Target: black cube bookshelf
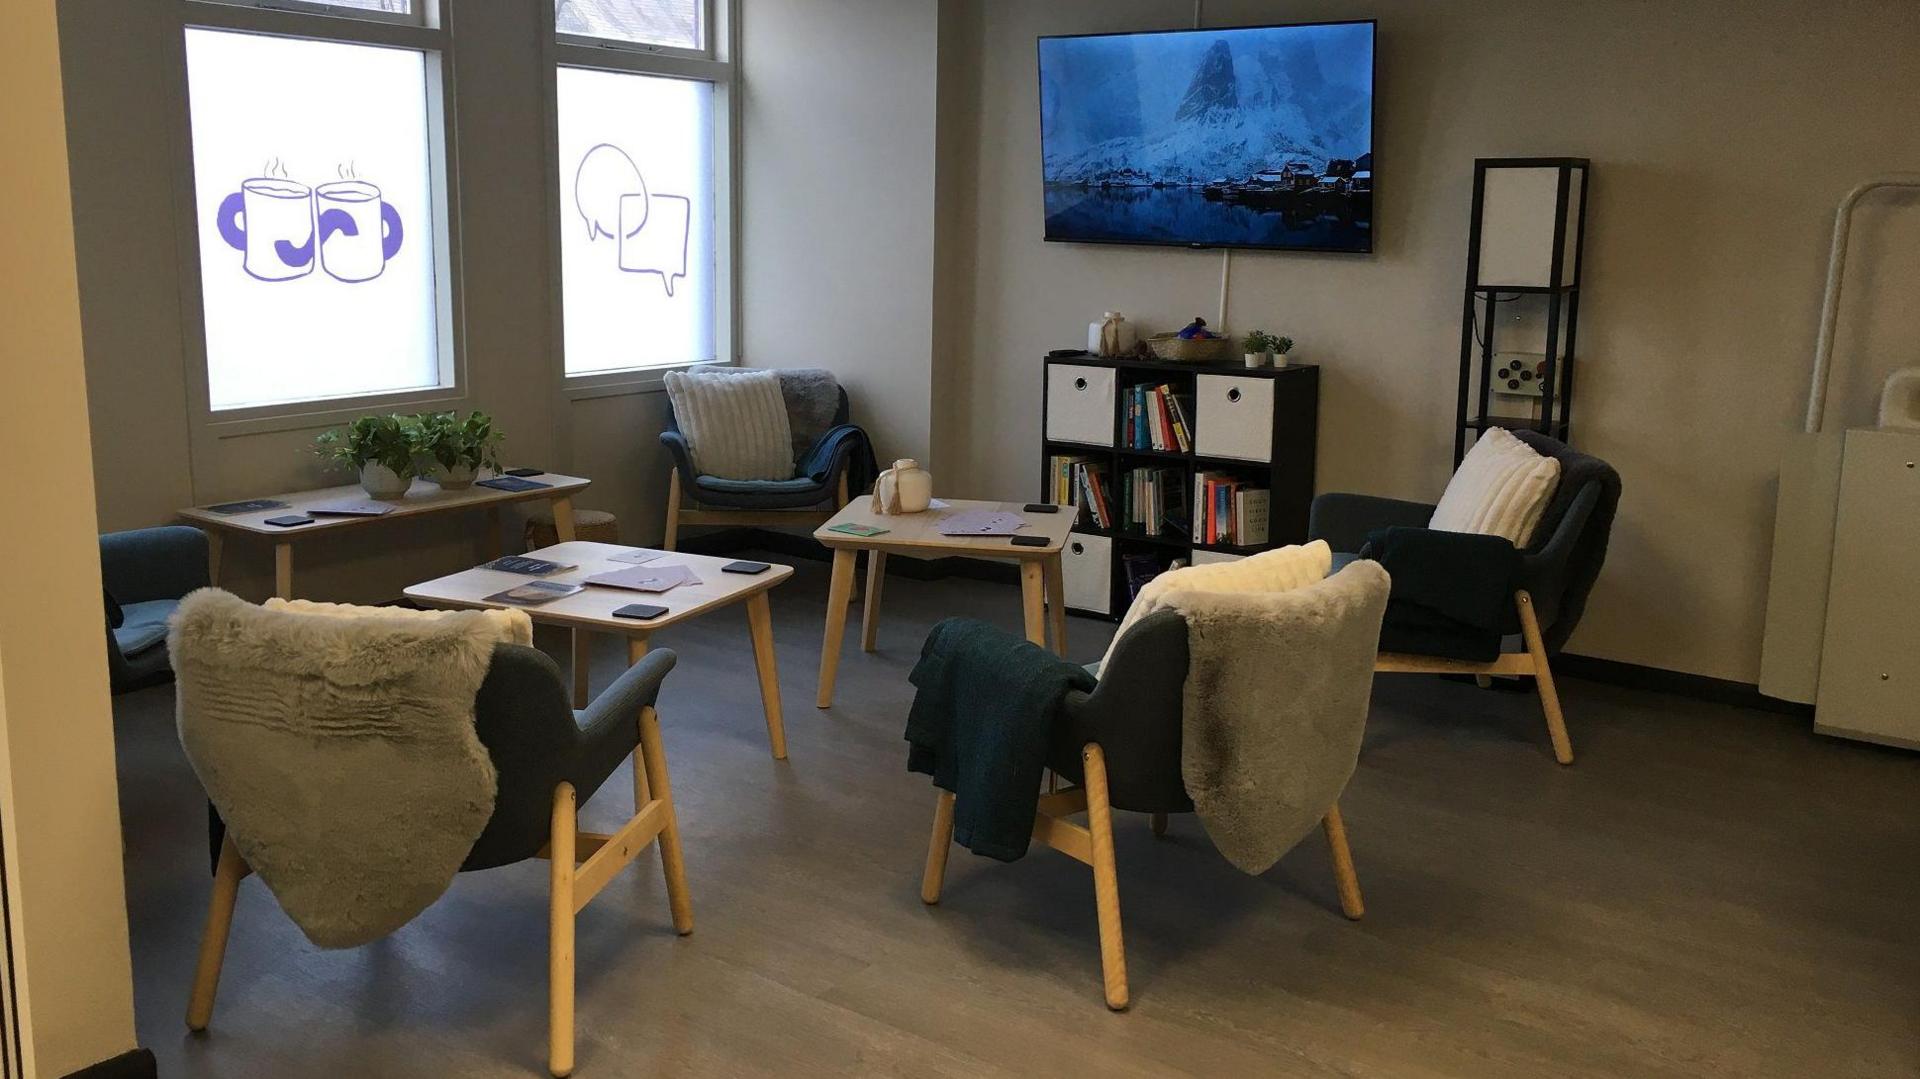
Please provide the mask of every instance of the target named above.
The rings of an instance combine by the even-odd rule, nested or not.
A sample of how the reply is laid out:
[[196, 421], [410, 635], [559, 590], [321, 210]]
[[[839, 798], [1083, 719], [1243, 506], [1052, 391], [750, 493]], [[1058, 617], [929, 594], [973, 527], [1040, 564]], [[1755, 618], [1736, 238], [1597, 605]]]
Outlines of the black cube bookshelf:
[[[1080, 457], [1104, 467], [1118, 503], [1123, 477], [1136, 468], [1164, 468], [1184, 477], [1185, 498], [1191, 499], [1199, 474], [1216, 472], [1269, 491], [1267, 540], [1255, 546], [1194, 542], [1191, 534], [1167, 527], [1155, 536], [1116, 520], [1113, 528], [1100, 528], [1083, 512], [1062, 559], [1069, 612], [1117, 620], [1131, 601], [1128, 568], [1144, 573], [1150, 561], [1164, 567], [1177, 559], [1194, 564], [1239, 558], [1266, 549], [1305, 541], [1315, 482], [1319, 369], [1314, 365], [1250, 368], [1238, 363], [1203, 364], [1077, 356], [1047, 359], [1043, 381], [1043, 442], [1040, 455], [1040, 500], [1056, 502], [1054, 457]], [[1142, 449], [1126, 443], [1127, 413], [1132, 386], [1164, 386], [1190, 403], [1191, 449]]]

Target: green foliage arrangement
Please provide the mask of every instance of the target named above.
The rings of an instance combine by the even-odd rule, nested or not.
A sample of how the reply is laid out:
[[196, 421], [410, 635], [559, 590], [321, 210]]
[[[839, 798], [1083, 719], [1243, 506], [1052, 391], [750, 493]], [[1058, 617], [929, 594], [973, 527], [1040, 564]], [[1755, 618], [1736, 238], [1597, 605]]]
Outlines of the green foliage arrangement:
[[497, 472], [502, 468], [497, 449], [504, 436], [494, 428], [492, 416], [476, 410], [462, 419], [456, 412], [450, 412], [424, 413], [412, 418], [408, 425], [413, 453], [436, 462], [443, 468], [451, 470], [464, 465], [475, 470], [485, 467]]
[[1267, 331], [1255, 329], [1243, 337], [1242, 351], [1249, 354], [1265, 353], [1273, 351], [1277, 343], [1277, 339]]
[[1290, 337], [1282, 336], [1275, 339], [1271, 339], [1271, 347], [1273, 351], [1283, 356], [1289, 353], [1294, 346], [1294, 341]]
[[414, 448], [409, 418], [393, 414], [382, 416], [362, 416], [344, 427], [324, 432], [315, 439], [315, 453], [331, 466], [358, 471], [369, 463], [382, 465], [404, 478], [413, 475]]

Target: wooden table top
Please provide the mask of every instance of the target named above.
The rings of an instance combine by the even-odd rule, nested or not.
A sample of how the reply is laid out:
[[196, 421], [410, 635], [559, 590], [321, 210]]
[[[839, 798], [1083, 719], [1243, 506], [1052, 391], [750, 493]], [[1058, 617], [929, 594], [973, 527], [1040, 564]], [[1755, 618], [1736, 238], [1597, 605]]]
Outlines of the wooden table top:
[[[479, 486], [449, 491], [422, 479], [415, 479], [408, 493], [398, 500], [372, 500], [358, 484], [266, 496], [287, 503], [286, 507], [232, 514], [216, 513], [204, 506], [179, 510], [179, 517], [208, 527], [283, 538], [381, 522], [418, 515], [569, 496], [589, 487], [590, 479], [550, 473], [525, 478], [550, 486], [523, 491], [505, 491]], [[313, 523], [285, 528], [266, 524], [267, 518], [307, 513], [310, 506], [343, 501], [380, 502], [395, 508], [380, 516], [342, 517], [315, 517]]]
[[[831, 548], [874, 550], [925, 557], [964, 556], [1024, 560], [1044, 559], [1060, 554], [1076, 521], [1070, 508], [1049, 514], [1024, 511], [1024, 503], [949, 499], [946, 506], [916, 514], [884, 515], [871, 512], [869, 497], [856, 498], [813, 534], [815, 540]], [[1000, 511], [1018, 515], [1027, 523], [1016, 535], [1045, 537], [1046, 546], [1012, 545], [1009, 536], [947, 536], [937, 530], [946, 516], [969, 511]], [[868, 538], [830, 530], [832, 526], [847, 523], [870, 525], [889, 530]]]
[[[700, 584], [683, 584], [660, 594], [589, 585], [581, 592], [537, 606], [522, 608], [537, 622], [626, 634], [651, 632], [768, 590], [793, 576], [791, 566], [775, 564], [759, 575], [723, 573], [720, 568], [735, 559], [670, 552], [645, 566], [685, 565], [701, 578]], [[601, 572], [635, 568], [633, 564], [611, 560], [608, 556], [641, 548], [576, 540], [528, 552], [528, 556], [577, 565], [574, 569], [539, 578], [478, 567], [408, 587], [403, 595], [422, 604], [446, 608], [504, 608], [512, 605], [485, 602], [486, 597], [534, 580], [574, 584]], [[649, 620], [614, 618], [612, 610], [634, 603], [667, 606], [668, 612]]]

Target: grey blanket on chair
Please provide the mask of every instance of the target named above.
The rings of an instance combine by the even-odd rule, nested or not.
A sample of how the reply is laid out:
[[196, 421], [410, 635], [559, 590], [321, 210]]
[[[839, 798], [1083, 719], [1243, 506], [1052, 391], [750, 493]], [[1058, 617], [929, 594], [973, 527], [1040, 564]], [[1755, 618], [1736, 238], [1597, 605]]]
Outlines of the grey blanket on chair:
[[824, 369], [783, 369], [778, 372], [783, 399], [787, 407], [795, 461], [801, 460], [822, 436], [834, 425], [839, 402], [839, 386], [833, 373]]
[[308, 938], [320, 947], [349, 947], [372, 941], [402, 926], [444, 892], [493, 812], [497, 772], [473, 727], [474, 700], [501, 632], [486, 612], [460, 612], [416, 620], [328, 617], [257, 607], [219, 589], [201, 589], [182, 600], [167, 638], [177, 680], [177, 722], [182, 746], [241, 854]]
[[1183, 697], [1182, 782], [1210, 838], [1232, 864], [1251, 875], [1266, 871], [1332, 808], [1354, 771], [1367, 717], [1377, 645], [1389, 591], [1389, 576], [1376, 562], [1360, 561], [1313, 585], [1282, 592], [1169, 592], [1164, 604], [1180, 612], [1187, 623], [1190, 659]]

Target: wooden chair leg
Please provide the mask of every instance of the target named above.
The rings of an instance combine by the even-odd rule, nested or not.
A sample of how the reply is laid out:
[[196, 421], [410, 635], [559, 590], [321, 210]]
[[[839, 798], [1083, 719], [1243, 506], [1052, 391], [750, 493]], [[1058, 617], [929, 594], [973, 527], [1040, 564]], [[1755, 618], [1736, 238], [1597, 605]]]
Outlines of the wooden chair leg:
[[933, 824], [923, 877], [921, 896], [923, 903], [930, 905], [937, 904], [940, 898], [953, 834], [954, 793], [942, 790], [938, 794]]
[[649, 789], [653, 797], [665, 803], [666, 822], [657, 838], [660, 850], [673, 925], [681, 936], [693, 932], [693, 916], [677, 819], [656, 709], [649, 707], [643, 708], [640, 723], [642, 764], [647, 773]]
[[1105, 1000], [1111, 1010], [1124, 1010], [1129, 1002], [1107, 779], [1103, 752], [1097, 743], [1089, 743], [1082, 749], [1096, 903], [1101, 947]]
[[1522, 589], [1515, 595], [1523, 638], [1535, 668], [1534, 676], [1550, 735], [1556, 760], [1563, 765], [1570, 765], [1574, 759], [1569, 737], [1539, 625], [1529, 594]]
[[1364, 905], [1350, 850], [1342, 816], [1337, 804], [1329, 808], [1322, 822], [1331, 851], [1337, 889], [1343, 914], [1349, 919], [1358, 920], [1364, 915]]
[[554, 1077], [570, 1076], [574, 1066], [575, 917], [574, 886], [577, 828], [575, 790], [571, 783], [563, 782], [555, 787], [550, 824], [549, 1070]]
[[662, 546], [664, 550], [671, 551], [676, 550], [682, 495], [680, 474], [676, 466], [670, 472], [669, 492], [665, 516], [664, 535]]
[[239, 883], [247, 875], [248, 870], [229, 832], [224, 838], [213, 883], [213, 887], [186, 1019], [188, 1028], [195, 1032], [204, 1032], [210, 1021], [229, 936]]
[[1168, 827], [1168, 815], [1163, 812], [1156, 812], [1151, 815], [1151, 831], [1154, 836], [1159, 837], [1166, 835]]
[[880, 551], [872, 551], [868, 553], [867, 586], [862, 626], [862, 650], [870, 653], [875, 651], [881, 598], [887, 555]]

